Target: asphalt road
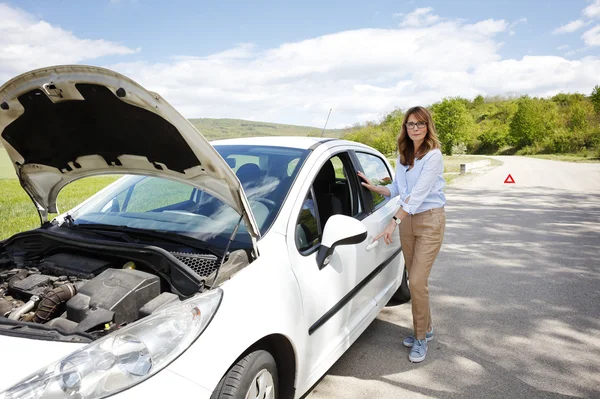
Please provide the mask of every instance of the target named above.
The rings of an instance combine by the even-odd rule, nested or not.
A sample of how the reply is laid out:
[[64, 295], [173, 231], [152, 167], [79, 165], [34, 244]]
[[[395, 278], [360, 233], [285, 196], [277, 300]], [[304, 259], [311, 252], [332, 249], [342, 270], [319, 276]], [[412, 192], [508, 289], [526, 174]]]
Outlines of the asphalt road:
[[[426, 360], [419, 365], [408, 362], [408, 349], [402, 346], [401, 339], [412, 330], [410, 304], [388, 306], [309, 394], [308, 399], [397, 398], [554, 398], [573, 397], [600, 398], [600, 164], [579, 164], [515, 157], [497, 157], [505, 164], [485, 173], [461, 179], [457, 184], [447, 189], [447, 226], [444, 244], [432, 271], [430, 286], [435, 337], [430, 343]], [[509, 173], [516, 184], [503, 183]]]

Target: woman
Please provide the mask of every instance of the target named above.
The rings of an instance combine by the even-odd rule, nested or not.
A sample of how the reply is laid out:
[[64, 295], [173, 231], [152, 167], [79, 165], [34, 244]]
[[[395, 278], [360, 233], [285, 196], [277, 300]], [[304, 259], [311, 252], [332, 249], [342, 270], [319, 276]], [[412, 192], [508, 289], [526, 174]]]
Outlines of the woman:
[[428, 278], [433, 264], [442, 244], [445, 227], [445, 196], [442, 190], [445, 185], [443, 174], [443, 160], [439, 142], [430, 112], [422, 107], [415, 107], [408, 110], [405, 115], [398, 140], [399, 157], [394, 182], [387, 186], [374, 186], [365, 175], [359, 172], [359, 176], [365, 181], [361, 184], [370, 190], [388, 197], [400, 196], [401, 205], [382, 233], [375, 237], [374, 241], [383, 237], [386, 244], [390, 244], [396, 227], [399, 226], [401, 243], [409, 279], [412, 305], [414, 335], [405, 338], [402, 344], [412, 348], [409, 357], [410, 362], [420, 362], [425, 359], [427, 351], [427, 342], [433, 338], [433, 332], [429, 298]]

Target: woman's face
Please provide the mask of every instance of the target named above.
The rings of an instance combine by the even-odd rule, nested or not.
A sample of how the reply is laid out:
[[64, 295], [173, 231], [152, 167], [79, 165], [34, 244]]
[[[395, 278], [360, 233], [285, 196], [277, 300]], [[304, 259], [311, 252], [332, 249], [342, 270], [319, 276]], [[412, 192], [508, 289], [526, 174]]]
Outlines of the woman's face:
[[414, 114], [411, 114], [408, 118], [406, 123], [406, 127], [407, 133], [412, 141], [416, 144], [421, 144], [424, 140], [427, 134], [428, 129], [427, 124], [423, 121], [418, 120]]

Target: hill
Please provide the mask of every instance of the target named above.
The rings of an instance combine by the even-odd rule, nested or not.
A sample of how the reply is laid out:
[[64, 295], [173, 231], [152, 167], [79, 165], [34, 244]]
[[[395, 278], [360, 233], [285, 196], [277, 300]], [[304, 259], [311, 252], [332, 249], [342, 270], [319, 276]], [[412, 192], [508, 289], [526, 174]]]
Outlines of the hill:
[[[235, 119], [223, 119], [201, 118], [199, 119], [190, 119], [193, 125], [209, 140], [220, 139], [244, 137], [265, 136], [321, 136], [322, 128], [313, 127], [251, 121]], [[338, 138], [343, 136], [347, 131], [343, 129], [326, 129], [323, 135], [325, 137], [333, 137]]]

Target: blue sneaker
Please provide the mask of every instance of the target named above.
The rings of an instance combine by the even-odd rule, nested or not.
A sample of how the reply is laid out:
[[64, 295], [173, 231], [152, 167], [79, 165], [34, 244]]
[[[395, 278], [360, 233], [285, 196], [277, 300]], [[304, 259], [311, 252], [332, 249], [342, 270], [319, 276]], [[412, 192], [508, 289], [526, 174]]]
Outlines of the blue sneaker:
[[427, 341], [426, 339], [424, 340], [415, 340], [410, 353], [409, 356], [409, 360], [412, 362], [421, 362], [425, 359], [427, 351]]
[[[411, 336], [406, 337], [403, 341], [403, 345], [407, 347], [412, 347], [414, 343], [415, 339], [415, 337], [411, 335]], [[427, 342], [433, 339], [433, 328], [428, 332], [426, 334], [426, 340]]]

